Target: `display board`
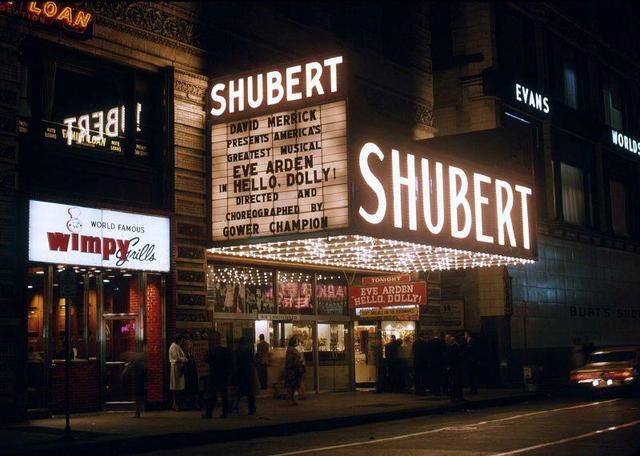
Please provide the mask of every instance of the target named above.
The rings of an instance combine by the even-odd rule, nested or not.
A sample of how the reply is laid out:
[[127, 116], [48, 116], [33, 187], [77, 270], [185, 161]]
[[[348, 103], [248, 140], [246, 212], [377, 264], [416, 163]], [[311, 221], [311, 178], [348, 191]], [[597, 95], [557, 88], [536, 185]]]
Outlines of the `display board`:
[[346, 102], [342, 100], [313, 106], [212, 125], [212, 237], [214, 241], [227, 241], [323, 231], [347, 227], [349, 217], [347, 177], [347, 127]]

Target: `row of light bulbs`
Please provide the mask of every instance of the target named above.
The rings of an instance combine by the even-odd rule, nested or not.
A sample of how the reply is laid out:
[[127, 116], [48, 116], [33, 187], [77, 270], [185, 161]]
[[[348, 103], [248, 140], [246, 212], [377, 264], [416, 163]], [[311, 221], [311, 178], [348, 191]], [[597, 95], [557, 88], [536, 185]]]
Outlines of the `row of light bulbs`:
[[330, 267], [349, 268], [377, 271], [399, 272], [432, 271], [526, 264], [533, 263], [533, 260], [494, 254], [474, 252], [458, 249], [426, 245], [394, 240], [381, 239], [357, 235], [342, 235], [320, 238], [274, 242], [215, 248], [208, 250], [213, 254], [247, 258], [261, 259], [289, 263], [318, 264]]

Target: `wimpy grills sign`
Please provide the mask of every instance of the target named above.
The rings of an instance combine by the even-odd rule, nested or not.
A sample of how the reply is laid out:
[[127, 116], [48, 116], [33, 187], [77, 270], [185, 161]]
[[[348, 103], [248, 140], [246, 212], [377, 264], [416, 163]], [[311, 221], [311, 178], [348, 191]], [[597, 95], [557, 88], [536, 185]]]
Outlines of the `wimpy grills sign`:
[[31, 200], [30, 204], [29, 223], [29, 260], [59, 264], [67, 264], [156, 271], [170, 271], [170, 243], [168, 218], [36, 201]]
[[403, 280], [393, 280], [394, 276], [389, 277], [381, 278], [383, 283], [379, 281], [363, 280], [363, 283], [372, 283], [371, 285], [353, 286], [349, 288], [349, 294], [350, 306], [353, 308], [366, 307], [381, 307], [401, 305], [426, 305], [426, 282], [406, 282]]

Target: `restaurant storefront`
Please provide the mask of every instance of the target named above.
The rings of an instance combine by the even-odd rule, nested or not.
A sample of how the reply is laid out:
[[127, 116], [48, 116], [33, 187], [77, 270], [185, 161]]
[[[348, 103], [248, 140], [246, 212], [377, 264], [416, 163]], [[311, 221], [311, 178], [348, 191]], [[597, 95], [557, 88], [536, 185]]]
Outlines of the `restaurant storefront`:
[[75, 411], [96, 409], [105, 406], [134, 402], [134, 375], [124, 375], [126, 364], [142, 357], [146, 358], [146, 401], [162, 402], [165, 376], [163, 364], [165, 315], [166, 273], [170, 268], [169, 218], [32, 200], [29, 204], [29, 262], [26, 276], [27, 336], [27, 407], [35, 414], [38, 410], [56, 412], [64, 410], [67, 336], [70, 349], [70, 408]]

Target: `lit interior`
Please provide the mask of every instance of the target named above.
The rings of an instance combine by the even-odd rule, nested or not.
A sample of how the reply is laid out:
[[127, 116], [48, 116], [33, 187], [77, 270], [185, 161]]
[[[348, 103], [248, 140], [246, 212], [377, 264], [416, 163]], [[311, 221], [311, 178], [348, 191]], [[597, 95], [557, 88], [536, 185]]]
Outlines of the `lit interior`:
[[330, 267], [389, 272], [433, 271], [533, 263], [531, 259], [468, 251], [393, 240], [389, 240], [357, 235], [342, 235], [319, 238], [250, 244], [208, 249], [211, 254], [235, 257], [242, 257], [296, 264], [306, 264]]

